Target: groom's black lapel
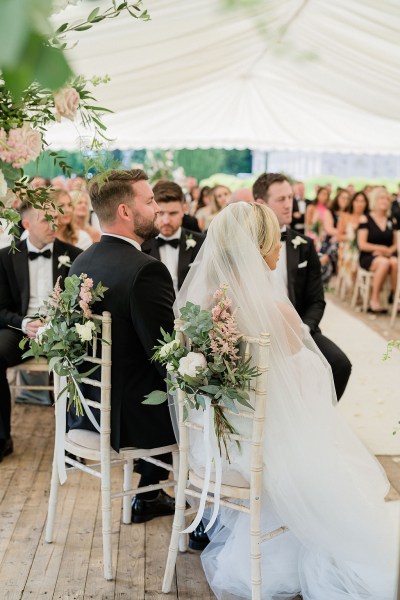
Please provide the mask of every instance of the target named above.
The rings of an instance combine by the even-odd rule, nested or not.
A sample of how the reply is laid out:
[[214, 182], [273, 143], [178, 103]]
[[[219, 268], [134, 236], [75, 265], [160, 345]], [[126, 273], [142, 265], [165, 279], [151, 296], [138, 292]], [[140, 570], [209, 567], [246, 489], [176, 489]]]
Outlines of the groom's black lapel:
[[182, 231], [179, 248], [178, 269], [178, 289], [181, 287], [189, 269], [189, 265], [193, 260], [193, 248], [187, 248], [187, 235], [184, 229]]

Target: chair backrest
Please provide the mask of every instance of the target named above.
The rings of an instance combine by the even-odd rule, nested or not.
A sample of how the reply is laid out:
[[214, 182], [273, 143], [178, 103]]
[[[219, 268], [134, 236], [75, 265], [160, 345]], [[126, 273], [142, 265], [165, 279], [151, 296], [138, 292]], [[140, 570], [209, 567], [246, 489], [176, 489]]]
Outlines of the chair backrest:
[[[267, 402], [270, 336], [266, 333], [262, 333], [257, 337], [242, 335], [240, 355], [246, 360], [252, 359], [260, 374], [251, 384], [250, 390], [254, 393], [254, 410], [247, 409], [239, 410], [239, 414], [225, 407], [223, 409], [224, 414], [251, 421], [251, 435], [231, 434], [230, 438], [241, 443], [251, 443], [250, 458], [250, 485], [256, 493], [256, 488], [261, 485], [261, 480], [258, 476], [262, 470], [263, 462], [263, 442], [266, 406]], [[178, 389], [177, 394], [180, 447], [187, 451], [189, 446], [189, 429], [204, 430], [200, 425], [191, 423], [189, 418], [184, 421], [183, 410], [185, 395], [183, 391]], [[183, 321], [176, 318], [175, 327], [177, 338], [181, 344], [190, 350], [190, 341], [182, 330]]]
[[[105, 311], [100, 315], [96, 314], [92, 314], [91, 319], [101, 323], [100, 332], [94, 338], [91, 347], [91, 351], [84, 358], [85, 364], [94, 365], [98, 365], [99, 368], [94, 372], [99, 375], [98, 380], [92, 377], [85, 377], [81, 379], [82, 383], [97, 388], [100, 392], [100, 397], [99, 401], [83, 398], [90, 412], [91, 409], [99, 409], [100, 421], [99, 425], [100, 439], [101, 460], [109, 461], [110, 454], [111, 412], [111, 314]], [[58, 407], [56, 401], [56, 428], [66, 428], [63, 423], [62, 406]], [[56, 399], [58, 398], [61, 387], [61, 378], [54, 372], [54, 386]], [[92, 458], [91, 456], [82, 454], [82, 458]], [[90, 444], [87, 447], [90, 455]], [[59, 435], [64, 435], [61, 431]], [[94, 460], [97, 457], [93, 455]], [[97, 452], [93, 449], [93, 453]]]

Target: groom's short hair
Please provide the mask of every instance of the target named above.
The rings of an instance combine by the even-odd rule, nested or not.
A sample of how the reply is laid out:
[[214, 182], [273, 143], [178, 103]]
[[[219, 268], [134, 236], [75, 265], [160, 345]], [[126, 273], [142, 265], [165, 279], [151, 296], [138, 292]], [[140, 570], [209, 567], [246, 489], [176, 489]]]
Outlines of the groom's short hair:
[[132, 184], [140, 181], [149, 179], [147, 174], [141, 169], [132, 169], [130, 170], [111, 170], [105, 173], [99, 175], [93, 179], [89, 186], [89, 191], [93, 209], [99, 219], [100, 223], [111, 224], [115, 221], [118, 206], [122, 203], [134, 199], [135, 195]]
[[252, 188], [254, 200], [260, 199], [264, 201], [268, 201], [268, 191], [271, 185], [275, 183], [281, 183], [286, 181], [291, 184], [291, 182], [287, 176], [283, 174], [277, 173], [264, 173], [260, 175], [254, 183]]
[[174, 202], [178, 201], [183, 203], [185, 199], [182, 188], [176, 183], [171, 181], [165, 180], [159, 180], [153, 187], [154, 198], [157, 203], [162, 202], [168, 203], [169, 202]]

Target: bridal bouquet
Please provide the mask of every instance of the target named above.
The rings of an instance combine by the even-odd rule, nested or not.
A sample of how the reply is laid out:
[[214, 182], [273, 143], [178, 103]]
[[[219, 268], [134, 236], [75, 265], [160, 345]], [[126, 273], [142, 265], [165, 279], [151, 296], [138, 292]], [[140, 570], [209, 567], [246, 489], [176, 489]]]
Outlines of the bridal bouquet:
[[28, 342], [30, 347], [24, 354], [23, 358], [33, 357], [37, 360], [41, 355], [49, 360], [49, 373], [53, 370], [59, 375], [67, 377], [67, 383], [69, 402], [73, 404], [78, 416], [83, 415], [83, 409], [77, 387], [82, 378], [89, 376], [98, 366], [85, 373], [79, 372], [78, 367], [84, 362], [89, 346], [100, 330], [100, 324], [95, 320], [91, 319], [92, 314], [91, 307], [94, 303], [104, 297], [104, 292], [108, 289], [99, 282], [95, 288], [92, 281], [85, 273], [79, 276], [73, 275], [65, 278], [63, 290], [58, 279], [53, 290], [48, 299], [44, 303], [45, 313], [35, 315], [34, 320], [39, 319], [43, 321], [43, 326], [39, 328], [35, 338], [23, 338], [19, 344], [23, 350]]
[[[152, 358], [165, 365], [168, 373], [166, 380], [170, 393], [174, 394], [178, 388], [186, 394], [183, 409], [183, 419], [187, 419], [189, 409], [206, 409], [206, 397], [211, 398], [211, 404], [214, 409], [214, 424], [220, 452], [223, 443], [228, 458], [227, 444], [231, 434], [237, 433], [224, 414], [224, 407], [235, 413], [239, 413], [238, 404], [254, 409], [249, 402], [249, 391], [252, 379], [259, 375], [257, 368], [250, 366], [250, 359], [244, 360], [239, 354], [239, 345], [242, 337], [237, 328], [235, 317], [231, 309], [232, 301], [227, 295], [227, 286], [223, 285], [214, 293], [215, 305], [210, 311], [202, 310], [200, 306], [189, 302], [180, 310], [184, 333], [190, 341], [191, 351], [181, 345], [175, 332], [171, 335], [161, 330], [163, 337]], [[155, 391], [146, 397], [145, 404], [160, 404], [167, 399], [167, 392]]]

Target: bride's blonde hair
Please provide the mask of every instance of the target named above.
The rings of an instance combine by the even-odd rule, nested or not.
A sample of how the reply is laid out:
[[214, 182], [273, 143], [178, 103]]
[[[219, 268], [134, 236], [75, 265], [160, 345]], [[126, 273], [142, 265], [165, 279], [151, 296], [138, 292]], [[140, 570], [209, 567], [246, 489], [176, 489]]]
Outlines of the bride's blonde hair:
[[280, 240], [280, 229], [278, 220], [275, 214], [269, 207], [264, 204], [258, 203], [250, 203], [256, 220], [256, 232], [258, 245], [260, 249], [260, 252], [263, 257], [268, 256]]

